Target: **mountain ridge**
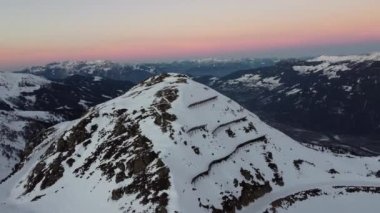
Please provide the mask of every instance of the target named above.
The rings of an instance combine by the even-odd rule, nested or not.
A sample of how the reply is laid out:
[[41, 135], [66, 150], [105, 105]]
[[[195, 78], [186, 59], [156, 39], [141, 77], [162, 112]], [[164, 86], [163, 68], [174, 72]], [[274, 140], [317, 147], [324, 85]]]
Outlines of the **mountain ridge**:
[[186, 74], [194, 76], [202, 76], [210, 74], [217, 76], [223, 76], [237, 70], [247, 69], [272, 65], [277, 59], [252, 59], [244, 58], [242, 59], [224, 59], [226, 60], [214, 59], [184, 60], [169, 62], [143, 63], [129, 64], [113, 62], [109, 60], [81, 61], [66, 61], [49, 63], [43, 66], [33, 66], [16, 72], [36, 74], [51, 80], [60, 80], [72, 75], [98, 76], [116, 80], [128, 80], [137, 83], [156, 74], [173, 72]]
[[[359, 192], [355, 195], [367, 194], [365, 186], [371, 186], [371, 198], [375, 200], [379, 198], [377, 190], [380, 185], [380, 179], [376, 176], [380, 158], [358, 157], [345, 153], [338, 154], [317, 146], [305, 147], [285, 135], [262, 122], [259, 118], [228, 98], [205, 86], [195, 82], [186, 76], [178, 74], [163, 74], [149, 79], [134, 87], [123, 95], [91, 108], [87, 114], [79, 119], [59, 124], [43, 134], [36, 147], [8, 180], [0, 184], [0, 208], [6, 210], [49, 212], [53, 206], [63, 212], [84, 211], [100, 212], [104, 211], [119, 212], [233, 212], [241, 210], [264, 212], [266, 208], [281, 208], [266, 202], [269, 195], [292, 190], [309, 195], [314, 192], [305, 187], [321, 187], [325, 181], [333, 183], [322, 189], [330, 193], [334, 190], [345, 190], [350, 187]], [[265, 202], [264, 209], [254, 207], [254, 203]], [[349, 196], [344, 192], [335, 196]], [[69, 205], [61, 202], [63, 197]], [[315, 192], [315, 196], [326, 196]], [[336, 185], [344, 188], [335, 189]]]

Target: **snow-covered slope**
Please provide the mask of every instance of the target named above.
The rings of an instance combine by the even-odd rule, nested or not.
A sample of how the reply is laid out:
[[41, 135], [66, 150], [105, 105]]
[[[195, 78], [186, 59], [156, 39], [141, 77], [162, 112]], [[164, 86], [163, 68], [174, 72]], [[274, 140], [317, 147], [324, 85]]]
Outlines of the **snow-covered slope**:
[[67, 119], [72, 119], [80, 117], [89, 107], [105, 101], [124, 93], [133, 85], [130, 82], [79, 76], [72, 76], [60, 82], [54, 82], [35, 75], [22, 73], [0, 72], [0, 180], [10, 173], [12, 168], [19, 160], [19, 155], [29, 141], [43, 129], [47, 127]]
[[0, 179], [4, 178], [11, 172], [14, 165], [19, 162], [19, 157], [22, 151], [25, 147], [26, 142], [29, 138], [27, 137], [34, 131], [38, 132], [39, 129], [43, 129], [45, 124], [52, 123], [56, 123], [62, 121], [62, 117], [43, 111], [4, 111], [0, 110]]
[[[358, 204], [372, 200], [375, 204], [366, 208], [371, 212], [380, 206], [376, 202], [380, 197], [378, 191], [380, 184], [379, 158], [357, 157], [346, 154], [337, 154], [319, 147], [305, 147], [262, 122], [258, 117], [223, 95], [182, 75], [172, 74], [153, 77], [133, 88], [124, 95], [94, 107], [81, 119], [58, 124], [41, 135], [40, 143], [23, 162], [18, 165], [17, 170], [0, 185], [0, 212], [51, 212], [52, 207], [57, 212], [234, 212], [238, 210], [253, 212], [263, 212], [268, 208], [273, 211], [292, 202], [285, 198], [295, 193], [316, 194], [307, 190], [322, 188], [332, 193], [333, 190], [349, 190], [348, 185], [359, 192], [354, 192]], [[280, 205], [271, 203], [283, 197], [285, 201]], [[337, 199], [347, 195], [336, 192]], [[371, 191], [359, 190], [372, 185]]]
[[369, 62], [369, 64], [380, 61], [380, 53], [371, 53], [373, 54], [363, 55], [341, 56], [322, 56], [312, 59], [311, 59], [306, 62], [311, 62], [312, 64], [303, 65], [299, 66], [293, 66], [293, 70], [300, 72], [301, 74], [318, 73], [322, 73], [330, 79], [336, 78], [340, 78], [340, 73], [344, 71], [348, 71], [356, 67], [360, 64], [367, 63], [367, 67]]
[[52, 122], [57, 122], [62, 121], [60, 117], [47, 112], [39, 111], [30, 111], [18, 110], [20, 104], [22, 103], [23, 107], [27, 108], [35, 104], [36, 97], [31, 93], [39, 89], [43, 86], [51, 83], [51, 82], [43, 78], [29, 74], [4, 73], [0, 72], [0, 180], [10, 173], [12, 168], [19, 160], [19, 153], [24, 149], [25, 143], [25, 138], [28, 126], [34, 125], [36, 120], [47, 123]]

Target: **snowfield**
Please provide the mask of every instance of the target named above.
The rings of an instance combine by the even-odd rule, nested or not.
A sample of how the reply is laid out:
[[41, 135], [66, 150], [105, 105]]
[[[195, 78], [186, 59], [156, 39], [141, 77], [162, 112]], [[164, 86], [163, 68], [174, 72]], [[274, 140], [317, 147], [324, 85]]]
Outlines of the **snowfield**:
[[338, 78], [338, 72], [350, 70], [350, 69], [347, 64], [341, 64], [335, 65], [328, 62], [325, 62], [318, 65], [312, 66], [313, 65], [307, 66], [294, 66], [293, 68], [294, 70], [306, 75], [306, 74], [313, 73], [322, 72], [324, 76], [325, 75], [330, 79], [334, 78]]
[[259, 75], [246, 74], [238, 78], [227, 81], [226, 84], [233, 85], [241, 85], [247, 87], [256, 87], [267, 88], [270, 90], [272, 90], [280, 86], [281, 86], [280, 80], [281, 79], [277, 77], [273, 77], [263, 78]]
[[[40, 139], [40, 143], [20, 165], [18, 170], [0, 185], [0, 212], [51, 212], [53, 207], [55, 212], [215, 212], [263, 212], [267, 210], [271, 212], [320, 212], [318, 206], [325, 202], [324, 212], [335, 212], [343, 209], [347, 212], [353, 212], [360, 207], [366, 212], [374, 212], [378, 210], [380, 179], [380, 157], [358, 157], [345, 153], [336, 153], [318, 146], [308, 148], [261, 121], [258, 117], [223, 95], [182, 75], [172, 74], [152, 77], [121, 96], [91, 108], [87, 114], [78, 120], [59, 124], [48, 130]], [[295, 194], [293, 200], [299, 197], [304, 190], [309, 198], [292, 203], [288, 198], [272, 209], [274, 201]], [[334, 203], [347, 205], [346, 197], [354, 208], [338, 207]], [[364, 187], [371, 185], [372, 189], [351, 190], [347, 187]], [[276, 85], [275, 78], [265, 81]]]

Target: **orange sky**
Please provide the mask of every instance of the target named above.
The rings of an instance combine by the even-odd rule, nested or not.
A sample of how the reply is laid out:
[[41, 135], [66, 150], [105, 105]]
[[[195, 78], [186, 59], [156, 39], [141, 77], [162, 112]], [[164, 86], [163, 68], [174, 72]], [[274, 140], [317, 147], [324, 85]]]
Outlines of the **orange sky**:
[[26, 1], [22, 0], [0, 0], [0, 70], [20, 68], [29, 65], [42, 64], [54, 61], [88, 59], [107, 59], [126, 62], [165, 60], [206, 57], [229, 56], [227, 57], [253, 56], [269, 57], [276, 54], [276, 50], [288, 48], [288, 55], [293, 57], [295, 48], [306, 48], [303, 54], [309, 54], [306, 50], [310, 48], [309, 55], [316, 54], [312, 47], [337, 45], [337, 49], [344, 53], [348, 52], [343, 48], [339, 50], [338, 45], [358, 45], [358, 51], [362, 43], [373, 43], [371, 51], [380, 46], [380, 0], [319, 0], [251, 0], [162, 0], [158, 1], [144, 0], [84, 0], [80, 1], [70, 0], [61, 1], [41, 0]]

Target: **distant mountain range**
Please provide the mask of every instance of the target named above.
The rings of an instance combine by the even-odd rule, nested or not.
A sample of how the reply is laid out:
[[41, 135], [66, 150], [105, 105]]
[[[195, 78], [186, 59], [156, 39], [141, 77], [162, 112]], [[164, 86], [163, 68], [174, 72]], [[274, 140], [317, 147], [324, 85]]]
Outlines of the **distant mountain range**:
[[125, 80], [137, 83], [156, 74], [172, 72], [187, 74], [193, 76], [202, 76], [206, 75], [223, 76], [228, 74], [237, 70], [250, 69], [259, 67], [270, 66], [275, 63], [276, 59], [249, 59], [229, 60], [207, 59], [202, 60], [184, 61], [179, 61], [168, 63], [150, 63], [131, 65], [117, 63], [109, 61], [97, 60], [99, 61], [69, 61], [52, 63], [42, 66], [31, 67], [17, 72], [39, 75], [51, 80], [64, 79], [71, 75], [94, 76], [99, 76], [105, 78], [117, 80]]
[[270, 66], [274, 65], [278, 60], [269, 58], [267, 59], [232, 59], [228, 60], [214, 59], [204, 59], [188, 61], [180, 61], [168, 63], [146, 64], [144, 66], [154, 67], [156, 73], [170, 73], [170, 72], [186, 74], [192, 76], [205, 76], [210, 75], [220, 77], [229, 74], [238, 70], [243, 70], [256, 68]]
[[210, 86], [222, 93], [232, 98], [250, 110], [258, 114], [266, 121], [299, 140], [303, 141], [316, 142], [327, 144], [338, 144], [356, 146], [359, 152], [364, 153], [370, 150], [380, 153], [380, 95], [380, 52], [367, 55], [341, 56], [323, 56], [308, 60], [283, 60], [272, 66], [235, 72], [226, 76], [219, 78], [211, 76], [195, 79]]
[[[380, 207], [380, 182], [379, 157], [357, 157], [343, 151], [336, 152], [320, 146], [301, 144], [261, 121], [258, 117], [224, 95], [181, 74], [164, 74], [149, 78], [118, 97], [95, 106], [78, 119], [57, 124], [43, 132], [33, 140], [33, 146], [26, 150], [22, 160], [8, 177], [0, 182], [0, 212], [36, 212], [40, 213], [61, 212], [182, 212], [186, 213], [201, 212], [303, 212], [302, 208], [315, 210], [318, 205], [331, 212], [342, 212], [355, 201], [350, 211], [376, 212]], [[274, 90], [282, 82], [273, 79], [263, 82], [268, 90]]]
[[57, 80], [64, 79], [71, 75], [92, 76], [92, 77], [97, 76], [104, 78], [116, 80], [127, 80], [133, 82], [138, 82], [143, 80], [153, 75], [154, 73], [154, 68], [150, 67], [142, 66], [121, 65], [123, 64], [116, 63], [109, 61], [97, 60], [99, 61], [73, 61], [57, 62], [48, 64], [44, 66], [37, 66], [29, 68], [19, 71], [21, 73], [28, 73], [37, 75], [42, 76], [48, 79], [53, 80]]

